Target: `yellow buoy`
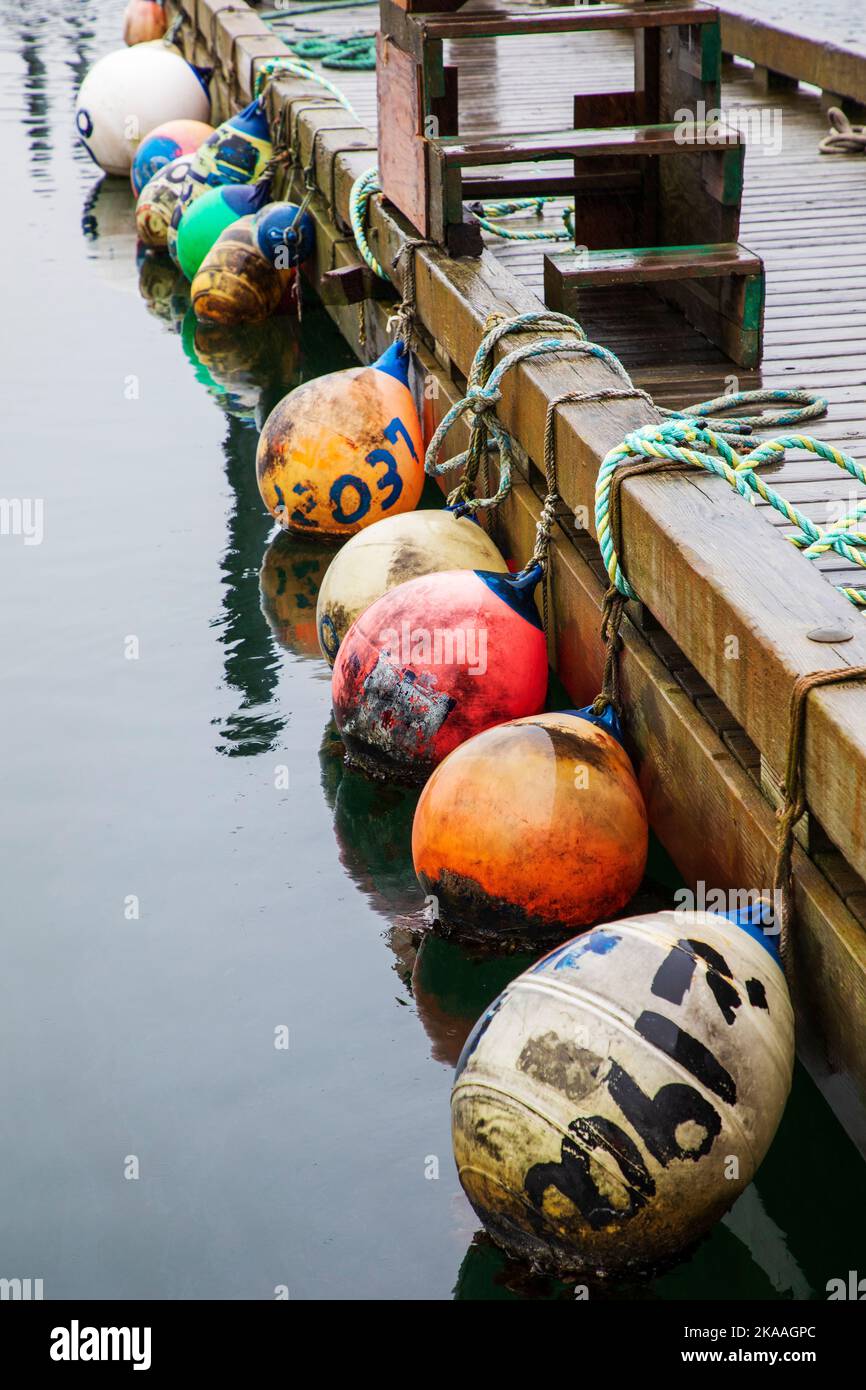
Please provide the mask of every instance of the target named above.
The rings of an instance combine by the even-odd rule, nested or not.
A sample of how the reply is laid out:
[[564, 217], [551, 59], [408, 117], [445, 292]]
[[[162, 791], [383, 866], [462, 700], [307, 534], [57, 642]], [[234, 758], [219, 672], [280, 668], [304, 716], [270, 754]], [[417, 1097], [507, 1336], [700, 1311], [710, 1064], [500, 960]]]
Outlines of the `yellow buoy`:
[[397, 342], [370, 366], [351, 368], [317, 378], [291, 391], [270, 413], [260, 437], [256, 462], [260, 493], [269, 510], [286, 528], [310, 535], [344, 538], [384, 517], [415, 509], [424, 484], [423, 449], [420, 424], [408, 381], [409, 353]]
[[318, 594], [317, 621], [320, 649], [332, 666], [340, 643], [355, 619], [387, 591], [411, 578], [441, 570], [466, 568], [505, 573], [508, 567], [497, 547], [477, 522], [467, 517], [457, 517], [453, 511], [446, 509], [417, 511], [384, 518], [353, 536], [332, 560]]
[[772, 942], [759, 931], [709, 913], [668, 911], [611, 922], [565, 944], [516, 979], [487, 1010], [467, 1040], [457, 1068], [452, 1096], [452, 1141], [461, 1183], [490, 1235], [509, 1251], [553, 1270], [615, 1272], [667, 1262], [685, 1250], [722, 1216], [752, 1179], [774, 1136], [790, 1089], [794, 1051], [793, 1015], [787, 988]]

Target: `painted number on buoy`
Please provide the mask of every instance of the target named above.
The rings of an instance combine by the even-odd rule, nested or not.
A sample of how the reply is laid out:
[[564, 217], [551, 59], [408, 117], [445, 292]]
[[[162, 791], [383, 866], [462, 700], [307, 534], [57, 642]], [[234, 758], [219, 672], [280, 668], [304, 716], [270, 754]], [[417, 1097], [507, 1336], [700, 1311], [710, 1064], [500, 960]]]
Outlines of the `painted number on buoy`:
[[[334, 521], [342, 525], [354, 524], [366, 516], [371, 504], [371, 493], [367, 483], [354, 474], [342, 474], [332, 485], [329, 493]], [[386, 472], [376, 479], [376, 489], [388, 495], [380, 501], [382, 511], [389, 510], [397, 501], [403, 491], [403, 483], [394, 454], [382, 447], [376, 447], [365, 456], [365, 463], [373, 467], [382, 464], [386, 464]], [[384, 438], [394, 446], [401, 436], [405, 439], [413, 458], [417, 460], [417, 455], [409, 433], [399, 417], [395, 417], [383, 430]], [[357, 493], [358, 503], [352, 511], [345, 511], [343, 505], [343, 495], [346, 488], [351, 488]]]
[[[332, 506], [333, 519], [340, 524], [351, 524], [361, 519], [370, 510], [371, 496], [368, 485], [355, 475], [343, 474], [332, 484], [329, 495]], [[346, 488], [353, 488], [357, 494], [358, 504], [352, 512], [343, 511], [343, 494]]]
[[[569, 1136], [562, 1141], [560, 1161], [534, 1165], [527, 1171], [523, 1186], [534, 1207], [540, 1211], [547, 1188], [553, 1186], [579, 1209], [592, 1229], [599, 1229], [613, 1221], [627, 1222], [655, 1195], [655, 1184], [637, 1145], [621, 1127], [603, 1115], [576, 1118], [568, 1127]], [[646, 1149], [663, 1168], [674, 1160], [696, 1161], [708, 1153], [721, 1130], [721, 1117], [712, 1103], [694, 1087], [683, 1083], [665, 1084], [650, 1098], [620, 1064], [612, 1059], [605, 1080], [611, 1097], [643, 1142]], [[733, 983], [729, 966], [720, 954], [704, 942], [690, 939], [679, 941], [655, 973], [650, 991], [674, 1005], [681, 1004], [690, 986], [698, 956], [707, 963], [706, 980], [721, 1015], [731, 1026], [743, 1001]], [[673, 1020], [652, 1010], [644, 1010], [634, 1023], [637, 1033], [688, 1071], [708, 1090], [732, 1106], [737, 1101], [736, 1081], [704, 1044], [678, 1026]], [[615, 1208], [593, 1180], [591, 1152], [605, 1152], [620, 1168], [628, 1198], [628, 1208]], [[748, 1000], [753, 1007], [767, 1009], [766, 993], [759, 979], [746, 981]], [[683, 1126], [700, 1128], [704, 1135], [698, 1147], [683, 1148], [676, 1137]]]

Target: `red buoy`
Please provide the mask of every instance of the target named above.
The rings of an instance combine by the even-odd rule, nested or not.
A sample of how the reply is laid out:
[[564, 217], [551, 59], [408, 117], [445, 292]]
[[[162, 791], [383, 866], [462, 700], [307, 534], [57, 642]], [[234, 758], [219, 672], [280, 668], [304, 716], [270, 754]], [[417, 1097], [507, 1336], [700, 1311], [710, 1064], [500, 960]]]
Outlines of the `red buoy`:
[[350, 760], [379, 775], [386, 773], [404, 780], [420, 781], [457, 745], [491, 725], [542, 710], [547, 688], [547, 646], [533, 597], [542, 570], [537, 566], [517, 576], [484, 571], [456, 570], [420, 576], [386, 593], [357, 618], [340, 645], [333, 672], [332, 695], [335, 717]]

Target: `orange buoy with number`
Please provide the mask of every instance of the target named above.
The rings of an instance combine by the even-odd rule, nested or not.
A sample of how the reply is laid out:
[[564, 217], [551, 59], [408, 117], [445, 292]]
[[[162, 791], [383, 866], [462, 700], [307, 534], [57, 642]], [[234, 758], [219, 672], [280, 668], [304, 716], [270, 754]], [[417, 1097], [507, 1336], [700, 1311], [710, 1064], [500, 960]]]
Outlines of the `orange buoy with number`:
[[273, 410], [262, 431], [257, 452], [257, 472], [260, 492], [269, 511], [285, 526], [302, 534], [344, 538], [382, 518], [415, 509], [424, 484], [423, 449], [420, 424], [408, 382], [409, 353], [399, 344], [394, 344], [371, 366], [351, 368], [311, 380], [289, 393]]
[[387, 592], [355, 621], [340, 646], [333, 670], [332, 696], [335, 718], [350, 761], [378, 775], [388, 774], [404, 780], [421, 781], [456, 746], [493, 724], [542, 710], [547, 688], [547, 645], [533, 597], [542, 570], [537, 565], [517, 576], [484, 571], [458, 570], [417, 577]]
[[506, 573], [509, 567], [492, 540], [475, 520], [447, 508], [439, 510], [421, 510], [384, 518], [353, 536], [332, 560], [319, 591], [317, 622], [321, 652], [332, 666], [340, 643], [356, 617], [386, 592], [411, 578], [438, 571], [464, 568]]
[[458, 1173], [465, 1192], [491, 1237], [511, 1253], [554, 1271], [620, 1272], [670, 1262], [708, 1231], [750, 1183], [775, 1134], [791, 1084], [794, 1053], [793, 1012], [773, 940], [754, 925], [703, 912], [668, 911], [607, 923], [563, 945], [517, 978], [484, 1013], [467, 1041], [456, 1069], [452, 1097], [452, 1137]]
[[615, 733], [576, 712], [540, 714], [497, 725], [463, 743], [434, 771], [419, 799], [413, 826], [413, 860], [422, 888], [435, 899], [441, 921], [458, 935], [545, 941], [557, 938], [622, 911], [643, 879], [648, 849], [648, 817], [630, 759]]

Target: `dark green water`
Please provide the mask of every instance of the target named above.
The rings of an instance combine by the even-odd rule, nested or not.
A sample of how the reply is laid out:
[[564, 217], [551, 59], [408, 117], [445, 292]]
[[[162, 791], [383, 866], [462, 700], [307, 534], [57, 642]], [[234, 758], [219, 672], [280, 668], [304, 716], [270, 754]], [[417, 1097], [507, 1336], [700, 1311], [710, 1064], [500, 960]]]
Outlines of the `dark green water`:
[[[409, 859], [412, 794], [375, 788], [344, 768], [329, 725], [329, 673], [314, 648], [314, 595], [329, 554], [273, 535], [255, 485], [256, 417], [300, 379], [350, 364], [349, 352], [321, 313], [309, 309], [300, 330], [283, 320], [236, 343], [232, 361], [221, 343], [196, 341], [165, 265], [136, 263], [131, 194], [121, 181], [103, 185], [72, 134], [72, 94], [89, 62], [119, 42], [121, 0], [1, 4], [4, 180], [3, 497], [43, 501], [43, 543], [2, 535], [3, 889], [0, 976], [0, 1277], [43, 1278], [46, 1297], [269, 1298], [284, 1284], [293, 1298], [567, 1298], [571, 1292], [509, 1264], [481, 1238], [452, 1168], [449, 1128], [450, 1071], [468, 1027], [525, 959], [476, 964], [436, 938], [415, 949], [422, 902]], [[689, 1261], [655, 1282], [604, 1290], [606, 1297], [823, 1297], [826, 1281], [863, 1263], [862, 1163], [808, 1079], [799, 1072], [788, 1113], [758, 1180]], [[288, 1028], [288, 1050], [274, 1047], [278, 1028]]]

